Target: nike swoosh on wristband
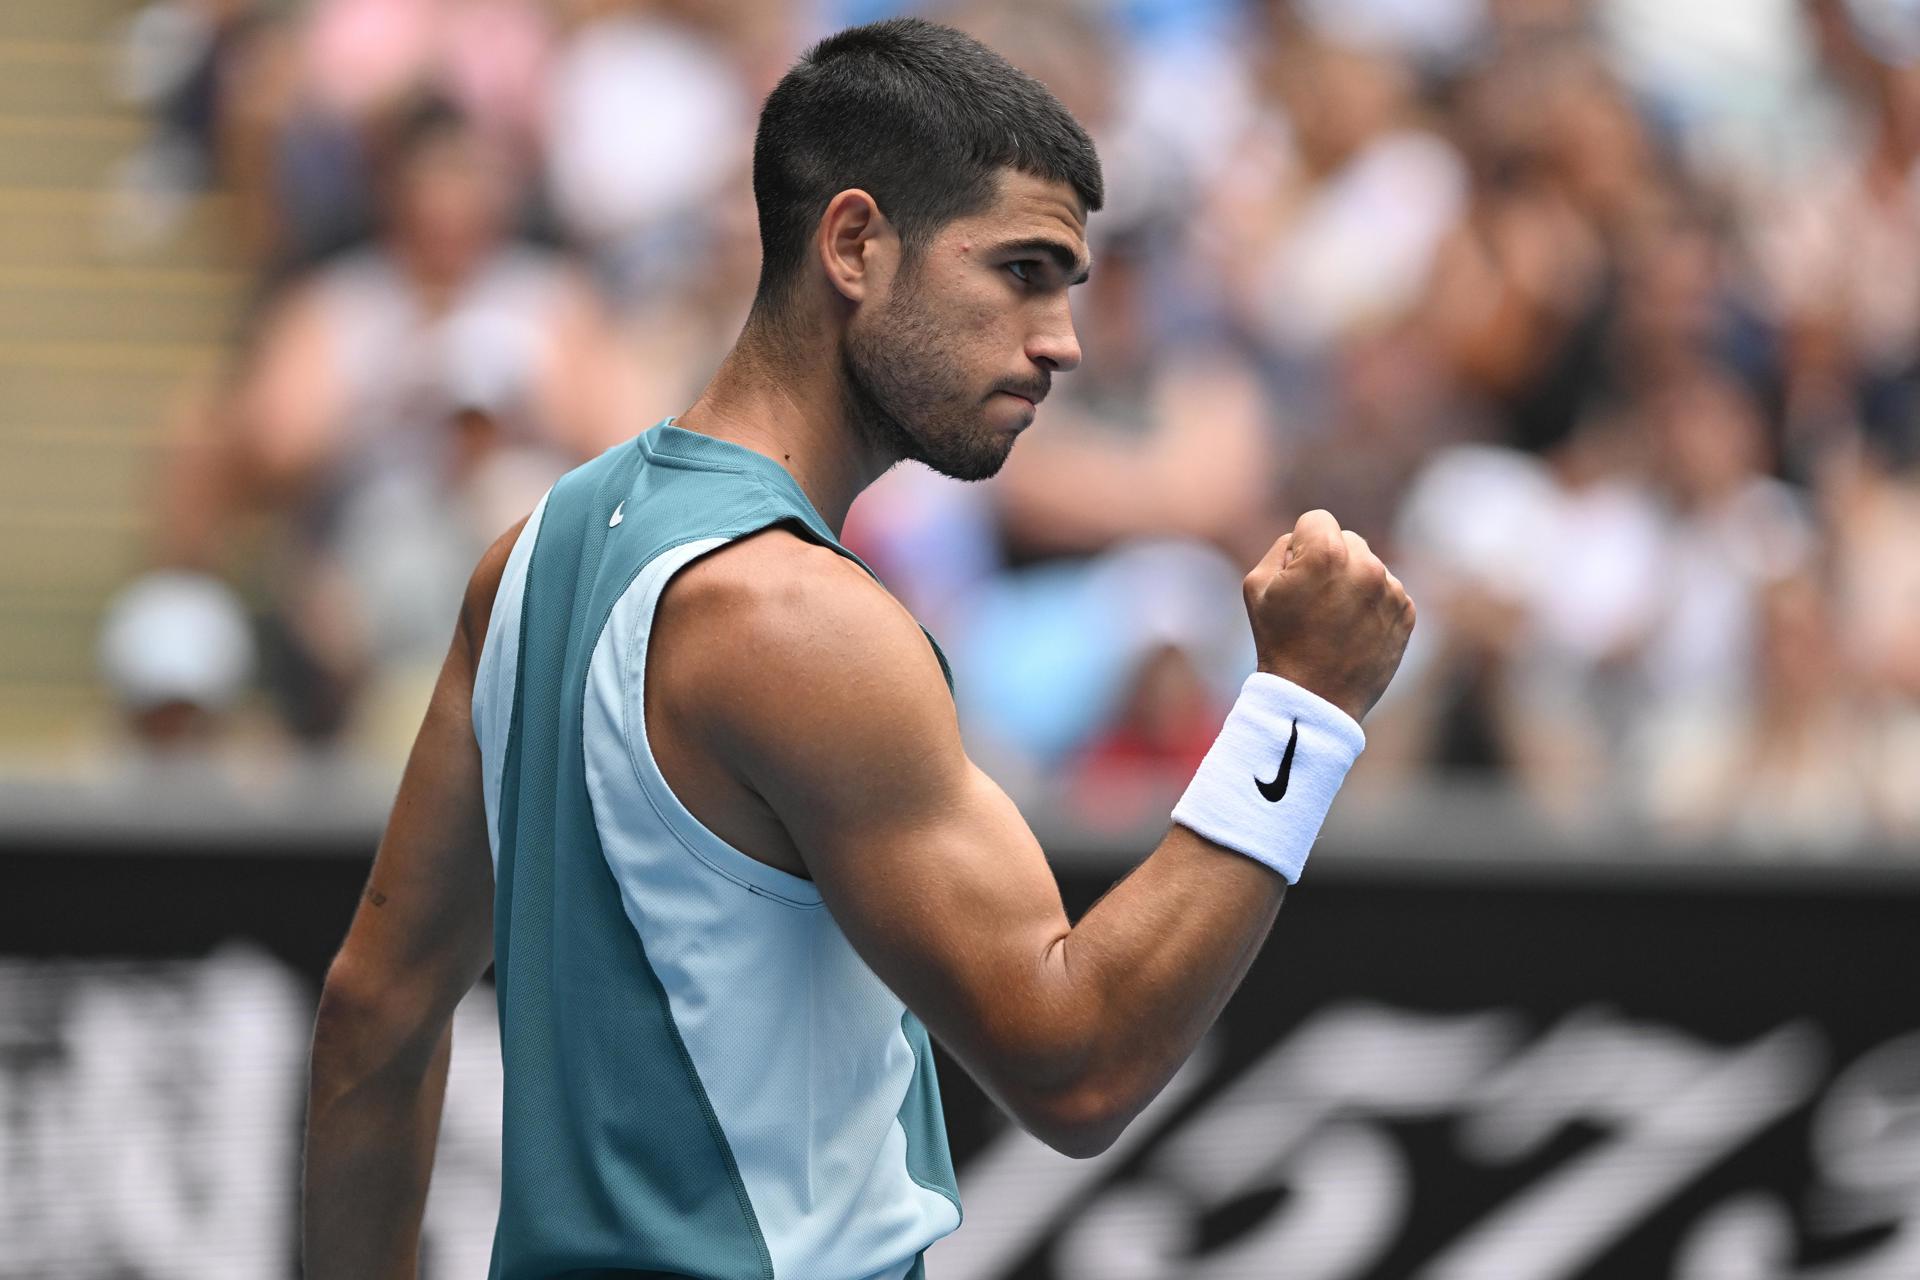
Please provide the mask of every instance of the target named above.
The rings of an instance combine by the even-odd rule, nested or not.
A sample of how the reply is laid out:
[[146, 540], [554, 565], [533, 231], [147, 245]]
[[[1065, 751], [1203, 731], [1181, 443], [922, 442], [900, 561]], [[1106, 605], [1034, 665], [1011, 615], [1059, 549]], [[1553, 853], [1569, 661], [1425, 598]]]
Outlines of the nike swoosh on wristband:
[[1286, 793], [1298, 740], [1298, 720], [1294, 718], [1292, 730], [1275, 778], [1271, 783], [1255, 777], [1256, 784], [1263, 797], [1270, 802], [1279, 802]]

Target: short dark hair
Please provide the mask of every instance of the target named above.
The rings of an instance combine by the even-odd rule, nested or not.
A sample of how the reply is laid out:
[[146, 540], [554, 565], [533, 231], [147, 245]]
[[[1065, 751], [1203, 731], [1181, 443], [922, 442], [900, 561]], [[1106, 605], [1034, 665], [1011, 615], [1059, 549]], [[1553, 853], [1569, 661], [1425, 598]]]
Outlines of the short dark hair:
[[1086, 131], [1050, 91], [975, 39], [950, 28], [915, 18], [896, 18], [842, 31], [815, 44], [772, 90], [760, 114], [753, 155], [753, 183], [763, 255], [755, 309], [782, 307], [805, 260], [807, 246], [831, 197], [856, 186], [872, 195], [912, 254], [949, 221], [987, 206], [1002, 168], [1070, 184], [1089, 210], [1100, 209], [1105, 194], [1098, 157]]
[[375, 122], [372, 140], [372, 152], [376, 168], [383, 179], [390, 182], [418, 156], [444, 141], [461, 139], [474, 132], [473, 120], [453, 100], [435, 91], [421, 91], [409, 95], [392, 104]]

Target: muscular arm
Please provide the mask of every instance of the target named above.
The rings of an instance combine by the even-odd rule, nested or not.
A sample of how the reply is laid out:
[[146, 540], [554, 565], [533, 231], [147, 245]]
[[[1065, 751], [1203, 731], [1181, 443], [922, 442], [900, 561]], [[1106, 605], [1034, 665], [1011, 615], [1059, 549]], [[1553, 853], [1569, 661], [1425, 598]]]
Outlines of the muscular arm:
[[494, 594], [518, 526], [493, 546], [473, 576], [460, 621], [408, 764], [362, 900], [323, 987], [313, 1045], [303, 1187], [303, 1252], [309, 1280], [412, 1276], [444, 1089], [453, 1007], [484, 971], [491, 957], [492, 882], [481, 789], [481, 766], [470, 718], [474, 671]]
[[655, 646], [675, 645], [673, 715], [775, 813], [842, 929], [866, 961], [1020, 1123], [1064, 1152], [1089, 1155], [1105, 1148], [1172, 1076], [1235, 989], [1276, 918], [1286, 884], [1270, 869], [1175, 826], [1151, 856], [1075, 925], [1070, 924], [1042, 850], [1013, 803], [966, 755], [936, 658], [910, 615], [853, 564], [778, 531], [751, 538], [687, 569], [669, 589], [655, 633]]

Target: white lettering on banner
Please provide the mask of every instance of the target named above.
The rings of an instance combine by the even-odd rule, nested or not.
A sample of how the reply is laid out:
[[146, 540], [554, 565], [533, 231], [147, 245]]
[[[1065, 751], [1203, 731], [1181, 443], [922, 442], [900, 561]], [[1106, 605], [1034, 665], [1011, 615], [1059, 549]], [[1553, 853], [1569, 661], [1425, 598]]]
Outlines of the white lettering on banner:
[[[1367, 1005], [1342, 1005], [1315, 1014], [1171, 1137], [1149, 1164], [1159, 1190], [1157, 1200], [1137, 1192], [1125, 1208], [1159, 1245], [1151, 1252], [1129, 1250], [1133, 1229], [1100, 1203], [1065, 1233], [1055, 1252], [1056, 1268], [1065, 1277], [1127, 1276], [1131, 1280], [1178, 1276], [1203, 1280], [1284, 1275], [1290, 1280], [1327, 1280], [1359, 1274], [1395, 1239], [1405, 1220], [1412, 1178], [1398, 1145], [1366, 1117], [1415, 1117], [1449, 1113], [1511, 1050], [1520, 1037], [1519, 1021], [1501, 1014], [1427, 1015]], [[1230, 1244], [1194, 1258], [1199, 1214], [1257, 1190], [1283, 1186], [1293, 1193], [1254, 1229]]]
[[1796, 1268], [1797, 1234], [1789, 1209], [1775, 1196], [1758, 1193], [1723, 1204], [1697, 1224], [1680, 1251], [1674, 1280], [1911, 1280], [1920, 1274], [1920, 1032], [1893, 1039], [1861, 1057], [1838, 1077], [1816, 1111], [1811, 1128], [1817, 1178], [1807, 1198], [1809, 1213], [1822, 1234], [1888, 1231], [1876, 1249], [1847, 1260]]
[[257, 949], [229, 945], [202, 962], [0, 961], [0, 1278], [115, 1276], [135, 1280], [252, 1280], [284, 1272], [292, 1231], [299, 1113], [312, 998], [295, 975]]
[[1823, 1180], [1851, 1194], [1835, 1202], [1855, 1204], [1864, 1212], [1835, 1224], [1838, 1230], [1852, 1230], [1907, 1219], [1920, 1207], [1920, 1033], [1912, 1033], [1889, 1042], [1864, 1055], [1840, 1075], [1815, 1117], [1812, 1140]]
[[[946, 1280], [993, 1280], [1058, 1232], [1052, 1259], [1057, 1276], [1107, 1280], [1343, 1279], [1365, 1274], [1403, 1229], [1415, 1191], [1412, 1167], [1385, 1124], [1456, 1116], [1461, 1158], [1485, 1165], [1525, 1160], [1574, 1124], [1605, 1128], [1609, 1138], [1579, 1152], [1462, 1236], [1423, 1274], [1517, 1279], [1574, 1273], [1714, 1163], [1800, 1104], [1819, 1081], [1819, 1036], [1793, 1024], [1744, 1046], [1716, 1047], [1669, 1028], [1620, 1021], [1600, 1010], [1579, 1010], [1526, 1044], [1519, 1016], [1505, 1011], [1443, 1016], [1351, 1003], [1317, 1013], [1165, 1138], [1142, 1179], [1100, 1186], [1158, 1135], [1214, 1070], [1218, 1045], [1209, 1040], [1111, 1150], [1091, 1160], [1069, 1160], [1012, 1126], [961, 1170], [967, 1226], [929, 1251], [928, 1270]], [[1920, 1033], [1867, 1053], [1835, 1081], [1814, 1117], [1815, 1209], [1824, 1234], [1893, 1226], [1895, 1234], [1865, 1257], [1795, 1271], [1796, 1230], [1789, 1211], [1770, 1195], [1737, 1196], [1705, 1215], [1680, 1250], [1673, 1280], [1911, 1280], [1920, 1275]], [[424, 1280], [484, 1275], [497, 1211], [501, 1082], [493, 990], [478, 988], [456, 1010], [453, 1059], [424, 1234]], [[1196, 1217], [1245, 1194], [1285, 1186], [1287, 1200], [1232, 1244], [1193, 1257]]]
[[[312, 994], [293, 972], [258, 950], [235, 944], [197, 961], [0, 961], [0, 1280], [114, 1276], [134, 1280], [252, 1280], [293, 1274], [299, 1135], [313, 1013]], [[487, 1273], [498, 1203], [502, 1081], [493, 989], [475, 990], [455, 1011], [453, 1055], [423, 1233], [423, 1280], [469, 1279]]]
[[1330, 1123], [1297, 1148], [1288, 1162], [1289, 1201], [1248, 1234], [1199, 1258], [1193, 1257], [1200, 1201], [1168, 1191], [1173, 1184], [1137, 1184], [1101, 1198], [1064, 1233], [1054, 1253], [1056, 1273], [1064, 1277], [1124, 1277], [1128, 1280], [1159, 1280], [1174, 1276], [1206, 1280], [1235, 1277], [1329, 1280], [1359, 1274], [1398, 1231], [1412, 1190], [1403, 1155], [1389, 1136], [1362, 1123]]
[[[1478, 1145], [1518, 1156], [1565, 1126], [1581, 1120], [1610, 1127], [1610, 1139], [1583, 1151], [1477, 1225], [1419, 1273], [1423, 1280], [1476, 1280], [1494, 1275], [1512, 1280], [1554, 1280], [1577, 1273], [1675, 1193], [1805, 1101], [1819, 1082], [1824, 1056], [1819, 1034], [1806, 1024], [1789, 1024], [1741, 1048], [1717, 1051], [1672, 1031], [1602, 1021], [1585, 1012], [1573, 1016], [1514, 1068], [1511, 1082], [1496, 1080], [1462, 1129], [1482, 1133]], [[1521, 1119], [1518, 1126], [1499, 1123], [1507, 1109]], [[1508, 1142], [1490, 1143], [1485, 1134], [1503, 1133]]]
[[[1404, 1232], [1415, 1206], [1415, 1170], [1391, 1125], [1456, 1118], [1455, 1151], [1462, 1163], [1485, 1168], [1539, 1157], [1563, 1133], [1600, 1132], [1438, 1251], [1419, 1273], [1426, 1280], [1545, 1280], [1577, 1274], [1627, 1238], [1649, 1215], [1805, 1103], [1821, 1083], [1824, 1038], [1807, 1023], [1789, 1023], [1744, 1045], [1715, 1045], [1674, 1029], [1624, 1020], [1602, 1009], [1580, 1009], [1529, 1042], [1515, 1013], [1500, 1011], [1444, 1016], [1347, 1003], [1312, 1016], [1166, 1135], [1137, 1177], [1106, 1187], [1076, 1215], [1038, 1184], [1039, 1160], [1014, 1167], [1003, 1155], [1023, 1140], [1010, 1134], [960, 1173], [969, 1222], [939, 1257], [971, 1261], [964, 1248], [982, 1198], [1028, 1205], [1017, 1238], [996, 1232], [991, 1257], [1003, 1268], [1051, 1242], [1051, 1274], [1075, 1280], [1347, 1279], [1368, 1274]], [[1920, 1274], [1920, 1035], [1882, 1045], [1839, 1078], [1816, 1116], [1813, 1155], [1823, 1181], [1816, 1190], [1812, 1226], [1824, 1236], [1890, 1224], [1898, 1229], [1865, 1257], [1795, 1273], [1791, 1265], [1798, 1234], [1787, 1212], [1765, 1196], [1738, 1196], [1705, 1217], [1681, 1250], [1680, 1280], [1911, 1280]], [[1227, 1242], [1200, 1252], [1200, 1222], [1230, 1205], [1260, 1215]], [[984, 1280], [998, 1270], [968, 1265], [955, 1280]], [[1068, 1199], [1082, 1200], [1094, 1175], [1081, 1175]]]

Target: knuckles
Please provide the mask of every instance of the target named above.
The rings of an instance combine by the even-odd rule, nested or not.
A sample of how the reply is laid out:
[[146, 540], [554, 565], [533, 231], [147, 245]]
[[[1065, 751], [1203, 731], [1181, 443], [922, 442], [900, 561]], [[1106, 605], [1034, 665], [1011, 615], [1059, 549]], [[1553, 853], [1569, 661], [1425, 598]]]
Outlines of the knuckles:
[[1290, 600], [1304, 601], [1309, 594], [1321, 601], [1316, 610], [1344, 597], [1356, 608], [1374, 610], [1410, 632], [1415, 609], [1402, 584], [1360, 534], [1341, 528], [1329, 512], [1317, 508], [1302, 515], [1292, 532], [1278, 539], [1265, 559], [1242, 577], [1242, 596], [1250, 614], [1258, 617], [1283, 611]]

